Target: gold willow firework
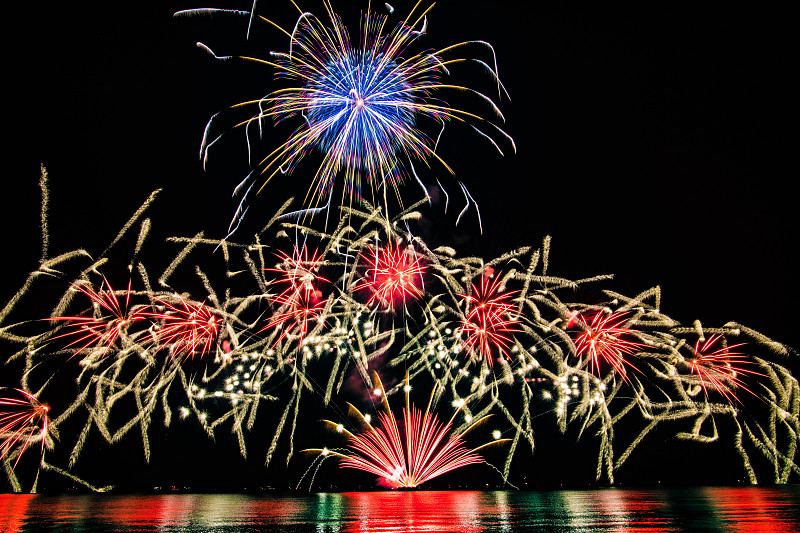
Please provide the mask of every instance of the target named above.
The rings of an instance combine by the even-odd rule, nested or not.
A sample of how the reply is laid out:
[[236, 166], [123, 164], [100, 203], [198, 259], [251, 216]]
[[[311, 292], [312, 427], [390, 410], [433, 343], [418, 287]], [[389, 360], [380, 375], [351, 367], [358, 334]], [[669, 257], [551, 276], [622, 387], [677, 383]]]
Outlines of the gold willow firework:
[[[108, 249], [97, 257], [81, 249], [50, 258], [45, 251], [39, 267], [0, 312], [0, 336], [4, 357], [4, 379], [23, 392], [32, 425], [4, 428], [3, 462], [12, 489], [22, 490], [17, 473], [40, 471], [55, 473], [96, 490], [106, 489], [75, 474], [88, 442], [140, 441], [143, 461], [151, 459], [151, 424], [198, 424], [211, 439], [220, 432], [234, 434], [241, 455], [261, 457], [267, 465], [288, 464], [294, 455], [297, 426], [315, 424], [322, 409], [336, 409], [347, 383], [367, 392], [379, 387], [371, 372], [376, 370], [387, 385], [380, 402], [404, 391], [402, 376], [433, 389], [427, 413], [452, 414], [450, 434], [461, 435], [475, 422], [493, 413], [492, 428], [511, 443], [501, 447], [501, 477], [507, 481], [520, 443], [536, 454], [535, 437], [549, 427], [579, 437], [597, 453], [595, 478], [610, 482], [655, 429], [698, 444], [720, 443], [739, 453], [739, 468], [753, 484], [760, 478], [784, 483], [800, 475], [796, 458], [800, 388], [788, 369], [797, 353], [737, 323], [709, 329], [699, 322], [683, 326], [661, 311], [658, 287], [630, 297], [605, 289], [599, 302], [572, 301], [577, 288], [604, 283], [610, 275], [571, 281], [548, 273], [549, 238], [539, 247], [522, 247], [492, 259], [461, 257], [450, 247], [430, 248], [412, 232], [421, 203], [390, 219], [364, 201], [346, 211], [332, 232], [280, 219], [290, 209], [291, 199], [248, 245], [197, 236], [166, 239], [174, 254], [172, 261], [145, 260], [151, 221], [146, 216], [155, 192], [127, 223]], [[373, 297], [382, 286], [376, 284], [376, 249], [406, 254], [405, 264], [419, 265], [403, 297]], [[328, 444], [303, 440], [301, 450]], [[38, 460], [29, 448], [37, 443], [43, 450]], [[47, 306], [50, 316], [30, 316]], [[481, 328], [497, 333], [475, 338]], [[1, 416], [14, 416], [4, 403]], [[481, 438], [479, 429], [464, 438]], [[45, 401], [50, 411], [36, 410]], [[254, 448], [259, 436], [268, 441]]]
[[[427, 32], [427, 14], [432, 7], [418, 1], [403, 20], [396, 20], [387, 3], [388, 16], [368, 10], [361, 17], [358, 32], [350, 32], [327, 0], [323, 2], [328, 17], [320, 18], [297, 7], [299, 15], [291, 32], [276, 23], [251, 12], [220, 9], [196, 9], [177, 12], [175, 16], [224, 15], [248, 20], [248, 31], [262, 27], [281, 32], [288, 40], [288, 52], [271, 52], [269, 59], [238, 56], [241, 60], [274, 69], [277, 80], [285, 80], [287, 85], [260, 98], [235, 104], [227, 112], [215, 114], [207, 124], [199, 153], [205, 167], [211, 149], [230, 131], [243, 129], [250, 155], [252, 136], [262, 138], [265, 124], [287, 122], [295, 126], [288, 139], [260, 160], [252, 162], [254, 169], [237, 187], [234, 194], [242, 198], [229, 230], [235, 231], [247, 208], [248, 195], [257, 184], [259, 192], [277, 174], [291, 174], [302, 160], [315, 151], [322, 157], [307, 195], [310, 214], [323, 205], [329, 206], [335, 179], [341, 176], [347, 205], [355, 205], [363, 198], [385, 198], [390, 187], [400, 200], [399, 186], [412, 177], [422, 185], [414, 169], [414, 162], [429, 166], [432, 161], [452, 175], [453, 171], [435, 152], [446, 123], [455, 122], [467, 125], [502, 154], [501, 144], [515, 149], [512, 138], [497, 125], [505, 120], [495, 100], [476, 89], [448, 81], [453, 65], [468, 64], [489, 75], [498, 99], [507, 94], [499, 78], [494, 49], [485, 41], [462, 42], [439, 49], [412, 53], [415, 43]], [[442, 99], [449, 94], [465, 95], [479, 109], [489, 109], [489, 117], [476, 110], [469, 111], [451, 107]], [[252, 114], [217, 134], [217, 120], [250, 110]], [[219, 60], [231, 60], [233, 56], [219, 56], [203, 43], [196, 44]], [[473, 49], [484, 57], [459, 57], [459, 51]], [[426, 131], [435, 133], [435, 141]]]

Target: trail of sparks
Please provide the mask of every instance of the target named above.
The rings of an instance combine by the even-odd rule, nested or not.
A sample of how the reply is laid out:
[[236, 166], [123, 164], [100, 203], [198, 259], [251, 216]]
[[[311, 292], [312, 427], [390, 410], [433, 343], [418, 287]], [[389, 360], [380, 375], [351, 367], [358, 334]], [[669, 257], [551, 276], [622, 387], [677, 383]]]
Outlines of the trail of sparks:
[[322, 296], [318, 286], [319, 282], [329, 283], [329, 281], [318, 274], [322, 261], [317, 249], [309, 255], [309, 250], [306, 246], [300, 250], [294, 246], [293, 254], [289, 255], [283, 252], [277, 252], [281, 262], [278, 268], [266, 269], [272, 272], [278, 273], [280, 277], [274, 283], [285, 285], [285, 289], [280, 293], [279, 298], [291, 298], [318, 299]]

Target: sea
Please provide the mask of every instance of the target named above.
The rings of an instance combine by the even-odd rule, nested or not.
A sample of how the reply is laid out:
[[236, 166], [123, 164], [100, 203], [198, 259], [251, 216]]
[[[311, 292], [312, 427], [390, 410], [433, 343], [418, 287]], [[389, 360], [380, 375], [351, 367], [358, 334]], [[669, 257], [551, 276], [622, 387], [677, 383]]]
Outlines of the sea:
[[800, 531], [800, 485], [758, 487], [622, 488], [545, 491], [397, 491], [326, 493], [201, 494], [185, 493], [133, 494], [0, 494], [0, 532], [190, 532], [219, 533], [275, 531], [286, 532], [373, 532], [377, 533], [436, 532], [509, 532], [532, 531], [574, 532], [614, 532], [723, 531], [755, 533]]

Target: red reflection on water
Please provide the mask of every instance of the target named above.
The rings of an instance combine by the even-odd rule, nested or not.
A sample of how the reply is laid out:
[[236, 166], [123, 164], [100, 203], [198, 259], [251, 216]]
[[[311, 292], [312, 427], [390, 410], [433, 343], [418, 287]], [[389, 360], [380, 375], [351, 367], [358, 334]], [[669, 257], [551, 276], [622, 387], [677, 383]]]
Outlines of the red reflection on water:
[[194, 495], [190, 494], [139, 496], [131, 498], [120, 498], [104, 504], [106, 519], [113, 524], [126, 527], [137, 526], [181, 525], [226, 526], [242, 523], [277, 524], [291, 522], [307, 513], [306, 505], [301, 501], [290, 498], [276, 498], [256, 499], [241, 495]]
[[35, 498], [35, 495], [0, 494], [0, 531], [11, 533], [21, 532], [28, 509], [30, 501]]
[[298, 521], [307, 516], [312, 512], [307, 501], [303, 499], [299, 499], [275, 497], [267, 497], [260, 499], [253, 499], [239, 502], [238, 506], [241, 518], [247, 517], [248, 522], [263, 524], [273, 524], [292, 523]]
[[612, 524], [620, 526], [629, 532], [645, 528], [648, 532], [661, 533], [675, 530], [671, 526], [665, 525], [663, 517], [665, 506], [657, 493], [646, 491], [624, 491], [612, 489], [600, 491], [592, 491], [596, 505], [604, 516], [603, 525]]
[[727, 531], [753, 533], [764, 533], [800, 531], [800, 525], [776, 518], [775, 514], [785, 516], [797, 503], [786, 498], [784, 491], [767, 487], [745, 487], [737, 488], [726, 487], [704, 489], [703, 493], [714, 508], [722, 525]]
[[567, 491], [556, 493], [567, 511], [564, 521], [574, 530], [608, 530], [629, 532], [646, 530], [655, 533], [662, 533], [676, 530], [665, 517], [665, 505], [658, 491], [635, 491], [620, 489], [599, 489], [601, 490]]
[[501, 510], [492, 508], [492, 502], [485, 493], [473, 492], [425, 491], [386, 491], [388, 492], [343, 493], [348, 505], [347, 521], [343, 525], [342, 532], [397, 533], [427, 532], [432, 531], [467, 532], [483, 531], [484, 527], [479, 522], [479, 516], [488, 514], [498, 516]]

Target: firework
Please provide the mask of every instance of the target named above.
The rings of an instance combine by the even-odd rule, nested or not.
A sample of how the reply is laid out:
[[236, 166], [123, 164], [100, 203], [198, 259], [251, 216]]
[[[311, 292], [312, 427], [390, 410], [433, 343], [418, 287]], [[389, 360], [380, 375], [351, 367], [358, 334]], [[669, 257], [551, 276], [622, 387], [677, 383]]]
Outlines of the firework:
[[[246, 57], [241, 58], [275, 69], [277, 79], [286, 79], [289, 85], [264, 97], [238, 104], [232, 108], [256, 108], [255, 113], [235, 126], [245, 129], [250, 149], [250, 129], [257, 128], [260, 137], [266, 120], [294, 122], [298, 125], [289, 138], [260, 161], [253, 172], [237, 187], [237, 192], [247, 189], [231, 226], [237, 225], [244, 213], [243, 204], [253, 186], [260, 181], [260, 189], [278, 173], [290, 174], [305, 156], [315, 150], [322, 154], [322, 161], [316, 171], [309, 193], [314, 207], [330, 203], [330, 194], [337, 176], [343, 176], [345, 195], [350, 195], [351, 205], [361, 199], [364, 182], [374, 195], [380, 189], [394, 189], [399, 198], [398, 186], [413, 175], [413, 161], [437, 161], [452, 174], [451, 168], [436, 154], [436, 145], [446, 122], [453, 121], [468, 124], [499, 151], [499, 137], [513, 146], [513, 140], [493, 122], [505, 119], [493, 100], [478, 90], [443, 81], [454, 63], [472, 63], [488, 73], [497, 86], [498, 98], [506, 91], [499, 80], [493, 47], [484, 41], [463, 42], [432, 51], [410, 54], [410, 46], [428, 29], [426, 16], [432, 5], [419, 13], [419, 2], [402, 22], [393, 25], [387, 17], [368, 10], [362, 17], [355, 41], [329, 2], [324, 3], [329, 16], [327, 22], [308, 12], [301, 13], [293, 32], [281, 30], [290, 40], [289, 52], [272, 52], [269, 60]], [[493, 117], [489, 119], [472, 112], [450, 107], [439, 96], [448, 91], [466, 94], [491, 107]], [[492, 65], [481, 59], [454, 57], [453, 53], [467, 46], [488, 50]], [[209, 137], [216, 114], [207, 124], [200, 155], [205, 164], [209, 150], [223, 136]], [[253, 13], [213, 9], [180, 11], [176, 15], [224, 13], [253, 17]], [[438, 132], [436, 142], [423, 130], [431, 128]], [[254, 17], [279, 29], [279, 25], [261, 17]]]
[[321, 293], [314, 283], [323, 282], [330, 282], [317, 274], [322, 261], [316, 249], [309, 258], [309, 252], [307, 247], [303, 247], [302, 251], [294, 246], [293, 255], [289, 255], [283, 252], [278, 252], [278, 256], [281, 261], [280, 267], [266, 270], [278, 273], [281, 277], [274, 282], [285, 286], [285, 288], [278, 297], [284, 299], [289, 298], [319, 299]]
[[508, 356], [507, 352], [512, 341], [508, 334], [519, 331], [515, 326], [517, 320], [509, 317], [514, 308], [509, 300], [513, 293], [501, 293], [499, 277], [492, 279], [487, 275], [481, 276], [479, 287], [472, 283], [472, 293], [460, 295], [467, 304], [469, 311], [460, 326], [460, 332], [467, 336], [463, 346], [468, 354], [477, 352], [477, 355], [487, 361], [491, 367], [493, 363], [493, 350], [500, 356]]
[[24, 399], [12, 398], [0, 398], [0, 438], [4, 439], [0, 443], [0, 458], [5, 458], [17, 445], [21, 443], [14, 466], [16, 465], [33, 438], [38, 433], [41, 440], [42, 453], [44, 453], [45, 439], [48, 429], [48, 406], [41, 403], [29, 393], [19, 389], [15, 389], [25, 397]]
[[53, 338], [76, 337], [66, 347], [78, 346], [74, 356], [93, 346], [104, 346], [102, 356], [106, 355], [118, 338], [121, 332], [126, 330], [131, 324], [145, 319], [146, 313], [143, 308], [130, 309], [131, 285], [130, 280], [125, 294], [124, 306], [120, 301], [115, 292], [104, 276], [101, 288], [98, 292], [85, 284], [76, 285], [72, 286], [92, 300], [94, 314], [90, 316], [60, 316], [51, 318], [51, 320], [66, 322], [70, 331]]
[[421, 257], [411, 249], [402, 249], [399, 244], [394, 246], [390, 244], [381, 248], [375, 247], [372, 252], [364, 255], [364, 260], [368, 266], [363, 282], [355, 287], [356, 291], [364, 289], [371, 291], [368, 305], [378, 302], [391, 309], [395, 308], [396, 304], [401, 303], [405, 304], [408, 299], [417, 299], [424, 296], [420, 286], [424, 268]]
[[693, 350], [694, 355], [688, 362], [692, 373], [696, 375], [707, 398], [709, 388], [717, 391], [730, 401], [739, 401], [732, 389], [738, 388], [751, 392], [737, 375], [741, 374], [762, 375], [756, 372], [743, 368], [741, 364], [750, 362], [744, 354], [732, 350], [744, 345], [743, 343], [730, 346], [723, 345], [715, 349], [715, 345], [723, 338], [719, 335], [711, 335], [708, 339], [698, 339]]
[[[47, 422], [46, 446], [57, 448], [51, 463], [41, 459], [40, 468], [96, 491], [104, 489], [74, 475], [92, 438], [112, 448], [124, 440], [140, 441], [144, 462], [150, 459], [152, 425], [198, 424], [211, 439], [221, 429], [234, 433], [241, 455], [250, 459], [249, 440], [255, 427], [272, 434], [264, 462], [273, 468], [280, 453], [288, 465], [293, 455], [297, 428], [318, 418], [319, 409], [333, 405], [344, 389], [377, 387], [370, 369], [387, 376], [408, 372], [408, 379], [381, 393], [383, 399], [418, 381], [434, 382], [433, 399], [425, 411], [409, 405], [395, 421], [387, 410], [351, 433], [366, 446], [380, 429], [385, 441], [401, 443], [393, 455], [407, 461], [407, 438], [428, 431], [444, 435], [431, 457], [466, 428], [490, 414], [499, 416], [511, 440], [500, 474], [504, 482], [513, 482], [521, 444], [534, 454], [542, 452], [535, 440], [553, 430], [580, 437], [580, 449], [597, 449], [595, 478], [612, 483], [632, 455], [653, 448], [639, 445], [654, 434], [675, 436], [671, 442], [719, 443], [735, 450], [748, 480], [755, 484], [764, 473], [776, 482], [790, 482], [800, 473], [796, 459], [800, 386], [785, 365], [796, 355], [788, 348], [736, 323], [707, 329], [698, 321], [686, 328], [662, 311], [657, 287], [631, 297], [602, 289], [604, 313], [589, 310], [600, 304], [569, 301], [580, 287], [609, 280], [608, 275], [572, 281], [547, 273], [549, 240], [539, 247], [522, 247], [495, 258], [461, 257], [450, 247], [429, 248], [404, 222], [420, 218], [416, 205], [389, 219], [384, 210], [362, 200], [332, 232], [281, 218], [292, 205], [287, 202], [268, 227], [247, 245], [201, 237], [169, 237], [166, 243], [180, 247], [165, 271], [151, 272], [138, 260], [150, 221], [142, 219], [131, 265], [145, 289], [135, 296], [156, 304], [156, 311], [132, 305], [133, 293], [104, 287], [94, 294], [117, 314], [95, 301], [89, 333], [74, 321], [67, 325], [90, 336], [63, 349], [50, 341], [64, 329], [59, 321], [6, 322], [21, 311], [20, 303], [35, 293], [37, 305], [53, 305], [58, 317], [80, 291], [72, 286], [65, 294], [39, 290], [43, 279], [82, 280], [96, 265], [82, 250], [46, 260], [0, 315], [0, 336], [9, 380], [19, 369], [19, 389], [58, 395], [62, 414]], [[357, 290], [376, 256], [375, 243], [410, 243], [405, 248], [381, 246], [395, 254], [399, 248], [424, 268], [425, 286], [400, 323], [384, 315], [384, 305], [367, 305]], [[410, 486], [434, 470], [395, 460], [387, 451], [380, 475]], [[38, 443], [41, 418], [11, 446], [3, 462], [12, 489], [24, 490], [12, 467], [25, 442]], [[635, 359], [638, 380], [632, 378], [626, 345], [611, 353], [628, 372], [628, 380], [602, 354], [603, 347], [614, 347], [613, 339], [638, 344]], [[318, 240], [320, 248], [280, 253], [277, 267], [267, 269], [264, 251], [291, 247], [294, 234]], [[208, 356], [189, 375], [176, 357], [156, 357], [159, 345], [189, 356], [191, 346]], [[719, 349], [722, 337], [748, 343], [748, 358], [761, 371], [757, 384], [741, 383], [748, 365], [734, 345]], [[221, 247], [225, 275], [210, 276], [194, 249]], [[205, 292], [199, 297], [176, 297], [173, 278], [199, 277]], [[189, 329], [190, 309], [215, 316], [216, 330]], [[737, 405], [732, 393], [745, 387], [761, 400], [754, 405]], [[445, 404], [455, 407], [450, 429], [432, 414]], [[126, 225], [114, 243], [132, 242], [124, 236], [144, 214], [142, 207]], [[87, 351], [111, 325], [119, 337]], [[54, 353], [71, 351], [78, 364], [65, 365]], [[263, 301], [273, 304], [264, 337]], [[171, 323], [175, 336], [152, 340]], [[365, 457], [349, 447], [340, 453], [354, 460]], [[322, 267], [332, 289], [322, 294]], [[594, 360], [588, 351], [592, 335], [596, 338]], [[500, 338], [480, 335], [481, 324]], [[130, 319], [143, 316], [132, 333]], [[170, 291], [153, 290], [151, 279]], [[698, 370], [689, 372], [692, 359]]]
[[628, 379], [626, 366], [634, 366], [623, 356], [633, 354], [644, 345], [634, 341], [628, 340], [624, 337], [632, 335], [633, 331], [623, 326], [626, 321], [625, 313], [612, 313], [608, 314], [603, 311], [599, 311], [593, 314], [591, 321], [587, 322], [583, 314], [577, 315], [583, 330], [575, 340], [576, 352], [579, 356], [588, 360], [592, 374], [600, 375], [601, 360], [607, 364], [624, 379]]
[[275, 296], [271, 301], [279, 307], [280, 312], [275, 314], [261, 331], [270, 329], [283, 330], [275, 341], [275, 345], [289, 335], [294, 334], [298, 339], [298, 349], [303, 346], [304, 339], [315, 323], [324, 322], [323, 314], [328, 299], [318, 298], [316, 293], [297, 292], [286, 296]]
[[156, 301], [165, 308], [165, 312], [155, 313], [146, 313], [149, 318], [158, 320], [162, 323], [159, 328], [154, 330], [153, 336], [156, 341], [163, 346], [169, 346], [170, 354], [174, 357], [184, 354], [186, 358], [190, 357], [199, 350], [201, 355], [207, 353], [217, 335], [222, 319], [216, 316], [202, 303], [198, 305], [187, 303], [182, 297], [178, 297], [180, 303], [177, 307], [161, 299]]
[[487, 418], [485, 417], [472, 423], [467, 429], [460, 433], [450, 434], [457, 410], [448, 422], [442, 424], [436, 415], [430, 412], [433, 394], [424, 413], [410, 402], [409, 395], [410, 387], [407, 375], [404, 388], [406, 403], [403, 413], [402, 430], [389, 407], [382, 384], [376, 373], [375, 378], [385, 411], [379, 414], [378, 424], [374, 427], [354, 406], [350, 406], [359, 418], [364, 429], [354, 434], [345, 430], [342, 425], [329, 421], [325, 422], [348, 435], [347, 451], [343, 453], [327, 450], [313, 450], [327, 455], [332, 454], [340, 458], [339, 467], [362, 470], [376, 475], [391, 488], [415, 488], [436, 477], [464, 466], [486, 462], [478, 452], [486, 446], [508, 440], [498, 438], [494, 441], [473, 449], [466, 448], [463, 436], [468, 431]]

